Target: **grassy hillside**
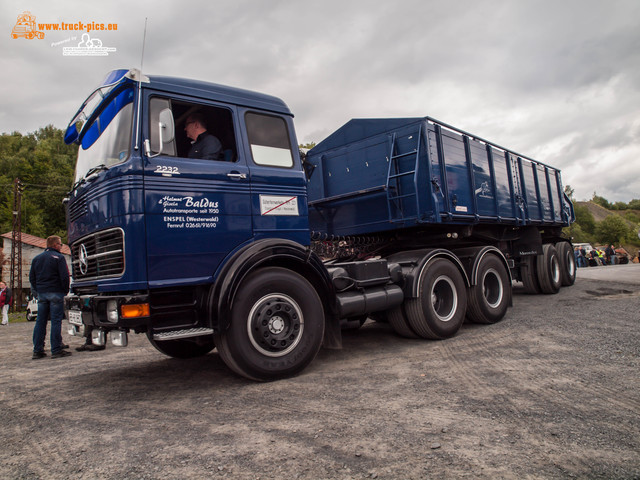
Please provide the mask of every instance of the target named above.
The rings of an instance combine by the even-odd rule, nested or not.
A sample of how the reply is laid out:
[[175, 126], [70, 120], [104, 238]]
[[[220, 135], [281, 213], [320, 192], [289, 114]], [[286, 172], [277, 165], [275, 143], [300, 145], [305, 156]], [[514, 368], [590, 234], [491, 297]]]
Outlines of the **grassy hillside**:
[[[640, 217], [640, 210], [609, 210], [591, 201], [586, 202], [575, 202], [575, 205], [586, 208], [593, 216], [596, 223], [603, 221], [606, 218], [611, 215], [616, 215], [623, 219], [627, 226], [636, 232], [638, 231], [639, 224], [628, 219], [629, 212], [639, 219]], [[640, 239], [632, 238], [630, 243], [626, 243], [622, 245], [631, 255], [637, 255], [640, 247]]]

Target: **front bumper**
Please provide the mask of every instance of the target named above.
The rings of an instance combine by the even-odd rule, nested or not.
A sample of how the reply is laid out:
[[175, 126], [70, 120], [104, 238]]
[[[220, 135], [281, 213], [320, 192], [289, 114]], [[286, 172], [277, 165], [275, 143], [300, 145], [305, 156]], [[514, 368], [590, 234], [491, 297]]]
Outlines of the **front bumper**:
[[128, 330], [132, 329], [138, 333], [149, 329], [150, 321], [149, 309], [147, 308], [146, 313], [138, 316], [123, 316], [123, 306], [149, 305], [149, 297], [146, 293], [135, 295], [68, 295], [65, 299], [65, 310], [70, 324], [77, 327], [88, 326], [97, 327], [107, 331], [114, 329]]

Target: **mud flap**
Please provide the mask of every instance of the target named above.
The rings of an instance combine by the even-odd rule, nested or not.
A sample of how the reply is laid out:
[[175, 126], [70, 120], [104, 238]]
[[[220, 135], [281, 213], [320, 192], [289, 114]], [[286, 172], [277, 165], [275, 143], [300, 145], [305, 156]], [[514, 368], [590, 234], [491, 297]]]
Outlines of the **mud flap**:
[[335, 315], [329, 315], [325, 314], [325, 325], [323, 343], [324, 348], [337, 350], [342, 348], [342, 331], [339, 318]]

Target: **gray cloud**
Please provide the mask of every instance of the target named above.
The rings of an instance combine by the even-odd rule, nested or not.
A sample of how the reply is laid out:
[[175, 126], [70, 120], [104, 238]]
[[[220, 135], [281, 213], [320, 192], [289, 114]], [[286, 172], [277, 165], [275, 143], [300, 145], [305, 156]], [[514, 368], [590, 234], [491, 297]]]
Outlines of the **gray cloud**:
[[[54, 6], [44, 2], [29, 7], [39, 21], [90, 20], [118, 23], [118, 31], [101, 33], [102, 40], [118, 50], [112, 56], [99, 58], [63, 58], [60, 47], [51, 47], [49, 43], [65, 39], [64, 33], [47, 34], [46, 41], [15, 39], [0, 35], [0, 65], [4, 73], [0, 132], [31, 131], [50, 123], [62, 128], [83, 99], [110, 69], [139, 67], [145, 16], [149, 18], [143, 70], [148, 73], [183, 76], [252, 89], [282, 97], [295, 114], [299, 142], [319, 141], [352, 117], [432, 116], [562, 169], [564, 181], [574, 187], [578, 198], [590, 198], [594, 191], [612, 201], [640, 198], [640, 185], [631, 181], [640, 151], [638, 108], [640, 104], [640, 36], [637, 21], [640, 16], [640, 3], [634, 0], [499, 1], [481, 0], [440, 1], [430, 0], [404, 0], [379, 4], [363, 0], [312, 2], [308, 0], [221, 0], [214, 4], [200, 0], [182, 3], [116, 1], [98, 5], [61, 0]], [[0, 9], [7, 33], [23, 7], [4, 3]], [[607, 171], [607, 175], [594, 175], [589, 169]]]

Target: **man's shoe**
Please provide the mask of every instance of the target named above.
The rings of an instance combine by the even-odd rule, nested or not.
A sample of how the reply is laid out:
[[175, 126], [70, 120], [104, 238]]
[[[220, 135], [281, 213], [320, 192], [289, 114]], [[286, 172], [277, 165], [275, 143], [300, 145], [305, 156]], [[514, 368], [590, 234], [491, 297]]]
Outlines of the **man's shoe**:
[[47, 356], [45, 352], [33, 352], [32, 359], [39, 359], [43, 358]]
[[56, 353], [51, 356], [53, 358], [58, 358], [62, 357], [71, 356], [72, 354], [71, 352], [64, 350], [60, 350], [60, 351]]
[[85, 351], [93, 351], [104, 350], [106, 346], [102, 345], [102, 346], [91, 344], [83, 344], [82, 346], [78, 347], [76, 347], [76, 351], [80, 352]]
[[61, 349], [68, 349], [70, 348], [68, 344], [62, 344], [61, 347]]

